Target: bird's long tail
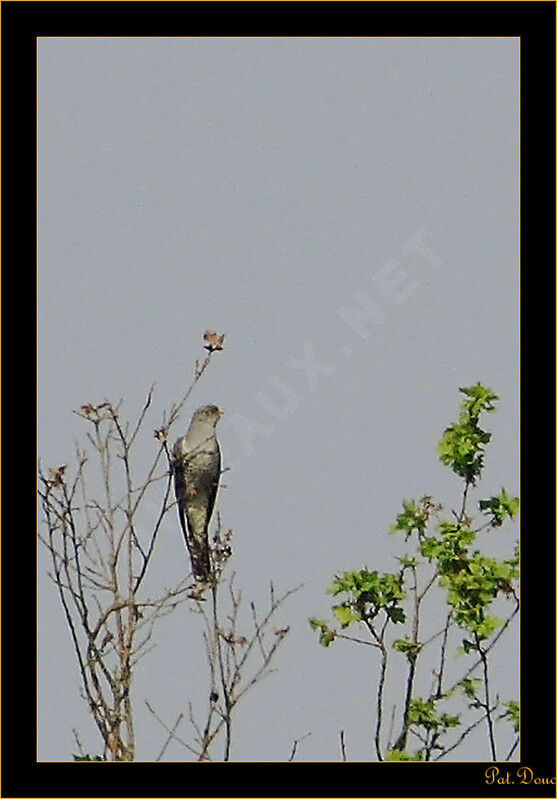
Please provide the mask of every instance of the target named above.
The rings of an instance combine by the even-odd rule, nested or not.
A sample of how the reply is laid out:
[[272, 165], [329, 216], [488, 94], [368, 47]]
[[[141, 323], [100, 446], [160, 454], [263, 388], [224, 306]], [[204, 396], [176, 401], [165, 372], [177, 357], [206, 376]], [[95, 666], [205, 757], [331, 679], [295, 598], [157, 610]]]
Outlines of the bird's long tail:
[[208, 539], [207, 535], [202, 536], [200, 539], [193, 535], [189, 535], [183, 509], [179, 506], [178, 510], [181, 527], [189, 554], [194, 577], [197, 581], [208, 582], [211, 575], [211, 568]]

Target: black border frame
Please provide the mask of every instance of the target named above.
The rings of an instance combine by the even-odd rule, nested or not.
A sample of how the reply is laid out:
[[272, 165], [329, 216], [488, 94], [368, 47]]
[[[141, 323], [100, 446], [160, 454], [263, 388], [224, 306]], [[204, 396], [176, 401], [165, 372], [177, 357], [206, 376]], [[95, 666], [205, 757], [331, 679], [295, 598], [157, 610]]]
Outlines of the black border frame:
[[[521, 493], [522, 605], [522, 762], [541, 777], [555, 778], [555, 529], [551, 509], [555, 507], [555, 460], [543, 457], [555, 442], [555, 2], [335, 2], [258, 2], [150, 2], [21, 2], [6, 0], [1, 4], [2, 48], [3, 349], [2, 530], [2, 700], [2, 797], [130, 796], [171, 797], [301, 796], [410, 797], [556, 796], [556, 785], [485, 785], [486, 763], [214, 763], [195, 773], [191, 763], [132, 763], [108, 774], [94, 767], [84, 776], [75, 763], [36, 763], [35, 758], [35, 592], [21, 590], [35, 579], [35, 539], [21, 509], [35, 508], [35, 429], [30, 420], [36, 417], [36, 379], [30, 361], [35, 350], [25, 333], [36, 328], [28, 319], [30, 305], [35, 313], [36, 225], [36, 36], [293, 36], [516, 36], [521, 38]], [[26, 502], [12, 501], [24, 491]], [[535, 623], [541, 619], [543, 638]]]

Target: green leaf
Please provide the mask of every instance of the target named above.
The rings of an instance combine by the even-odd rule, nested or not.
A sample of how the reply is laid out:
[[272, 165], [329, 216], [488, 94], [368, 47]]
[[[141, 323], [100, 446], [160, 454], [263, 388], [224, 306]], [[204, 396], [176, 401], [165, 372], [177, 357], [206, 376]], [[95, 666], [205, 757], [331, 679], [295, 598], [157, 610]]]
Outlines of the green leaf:
[[488, 639], [501, 624], [501, 620], [493, 616], [487, 616], [483, 621], [476, 625], [475, 631], [481, 641]]
[[471, 416], [478, 416], [483, 411], [491, 412], [495, 410], [495, 403], [499, 398], [492, 390], [478, 382], [476, 385], [464, 388], [459, 388], [459, 391], [469, 397], [469, 400], [464, 401], [463, 406]]
[[463, 678], [458, 684], [462, 689], [465, 695], [470, 699], [476, 699], [476, 693], [481, 684], [481, 680], [477, 678]]
[[406, 619], [405, 613], [403, 609], [399, 607], [395, 607], [386, 610], [387, 614], [394, 623], [404, 623]]
[[99, 761], [104, 762], [106, 758], [99, 756], [95, 756], [91, 757], [89, 754], [83, 755], [79, 755], [73, 754], [72, 756], [74, 761], [84, 761], [88, 762]]
[[398, 639], [394, 641], [393, 646], [394, 649], [404, 654], [411, 663], [415, 662], [422, 647], [422, 644], [418, 642], [416, 643], [407, 638], [403, 639]]
[[319, 642], [322, 646], [327, 647], [335, 640], [336, 634], [334, 630], [330, 628], [328, 624], [324, 621], [316, 618], [310, 618], [309, 623], [311, 627], [319, 632]]
[[408, 719], [409, 723], [417, 726], [421, 726], [426, 730], [435, 732], [441, 730], [445, 730], [460, 725], [460, 719], [458, 715], [450, 715], [445, 713], [437, 715], [434, 700], [425, 701], [419, 698], [415, 698], [410, 701]]
[[420, 550], [422, 555], [429, 560], [436, 559], [443, 547], [443, 543], [441, 540], [434, 537], [430, 537], [423, 540], [420, 545]]
[[519, 505], [519, 498], [508, 494], [503, 487], [501, 493], [486, 500], [479, 500], [479, 506], [480, 510], [485, 513], [491, 515], [491, 527], [500, 527], [507, 518], [514, 519], [518, 513]]
[[352, 605], [361, 617], [366, 616], [372, 618], [383, 610], [391, 615], [391, 611], [405, 596], [403, 585], [403, 579], [400, 573], [388, 573], [380, 574], [376, 571], [370, 572], [365, 569], [359, 571], [345, 572], [341, 575], [336, 577], [333, 583], [327, 590], [331, 595], [348, 594], [348, 599], [341, 604], [345, 606]]
[[419, 562], [417, 558], [406, 555], [407, 556], [398, 557], [396, 558], [400, 563], [404, 569], [409, 569], [417, 567]]
[[403, 750], [392, 749], [387, 752], [385, 756], [385, 762], [412, 761], [423, 761], [423, 756], [421, 752], [417, 751], [413, 754], [407, 752]]
[[333, 612], [343, 629], [347, 627], [354, 621], [361, 621], [361, 614], [353, 609], [348, 603], [344, 603], [333, 607]]
[[501, 719], [508, 718], [512, 723], [515, 734], [519, 732], [520, 724], [520, 706], [518, 701], [510, 701], [503, 704], [508, 709], [498, 717]]
[[457, 715], [452, 715], [444, 713], [439, 716], [440, 725], [443, 729], [447, 729], [455, 727], [460, 725], [460, 717]]
[[438, 721], [435, 711], [435, 706], [433, 701], [424, 701], [418, 698], [410, 700], [408, 719], [410, 725], [422, 726], [426, 729], [437, 729]]
[[481, 473], [484, 461], [484, 449], [491, 439], [491, 434], [481, 429], [478, 422], [481, 411], [490, 412], [494, 410], [494, 403], [498, 398], [490, 389], [479, 384], [459, 390], [469, 398], [461, 404], [459, 421], [446, 428], [438, 446], [438, 451], [441, 461], [469, 483], [475, 484]]
[[391, 526], [390, 532], [394, 532], [401, 531], [406, 533], [406, 541], [414, 531], [420, 538], [424, 536], [431, 514], [440, 510], [441, 506], [434, 503], [431, 496], [425, 495], [417, 502], [414, 500], [403, 500], [403, 511], [397, 515], [396, 520]]

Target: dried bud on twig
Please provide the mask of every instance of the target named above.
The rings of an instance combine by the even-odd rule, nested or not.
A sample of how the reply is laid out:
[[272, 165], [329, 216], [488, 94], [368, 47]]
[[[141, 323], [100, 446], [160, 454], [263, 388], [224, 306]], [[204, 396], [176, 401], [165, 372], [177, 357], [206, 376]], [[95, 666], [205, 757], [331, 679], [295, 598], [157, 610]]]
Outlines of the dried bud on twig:
[[95, 421], [99, 419], [99, 412], [103, 409], [111, 407], [111, 402], [106, 401], [96, 406], [91, 403], [87, 403], [80, 406], [81, 414], [87, 418], [92, 419]]
[[63, 476], [66, 469], [66, 465], [63, 465], [56, 468], [52, 467], [49, 468], [50, 484], [55, 487], [63, 485], [64, 481]]
[[161, 442], [165, 442], [167, 439], [167, 429], [163, 427], [154, 431], [154, 437]]
[[232, 529], [229, 529], [222, 537], [218, 531], [213, 537], [213, 541], [211, 549], [213, 558], [214, 561], [220, 566], [226, 562], [230, 558], [233, 553], [230, 543], [232, 539], [233, 533]]
[[209, 352], [213, 352], [219, 350], [223, 350], [224, 344], [225, 334], [220, 334], [214, 331], [207, 330], [204, 334], [203, 338], [206, 343], [205, 347]]

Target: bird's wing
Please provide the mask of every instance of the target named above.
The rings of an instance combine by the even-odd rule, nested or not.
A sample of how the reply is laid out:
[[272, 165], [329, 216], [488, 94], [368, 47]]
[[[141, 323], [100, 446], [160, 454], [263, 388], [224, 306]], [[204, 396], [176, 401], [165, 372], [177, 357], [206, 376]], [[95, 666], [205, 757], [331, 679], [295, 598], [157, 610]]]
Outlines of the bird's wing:
[[187, 489], [186, 473], [183, 462], [177, 458], [174, 462], [174, 483], [180, 524], [188, 551], [191, 557], [191, 549], [189, 540], [188, 529], [186, 521], [186, 512], [187, 508], [186, 497], [186, 487]]
[[180, 523], [190, 557], [194, 574], [197, 579], [206, 581], [210, 578], [211, 570], [208, 534], [208, 529], [216, 500], [220, 478], [221, 464], [220, 446], [213, 433], [208, 439], [197, 440], [194, 429], [190, 426], [187, 436], [176, 442], [174, 449], [174, 481]]
[[189, 462], [182, 459], [177, 460], [175, 466], [175, 486], [180, 522], [189, 553], [194, 575], [198, 580], [208, 581], [211, 571], [208, 536], [208, 529], [217, 494], [220, 475], [220, 450], [215, 439], [215, 446], [208, 459], [199, 457], [191, 458]]
[[217, 440], [215, 439], [216, 450], [215, 455], [213, 478], [208, 488], [207, 497], [206, 528], [206, 532], [212, 516], [220, 481], [221, 467], [221, 456], [220, 447]]

